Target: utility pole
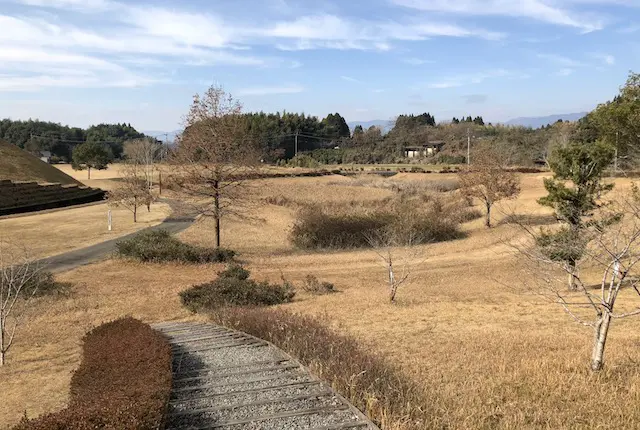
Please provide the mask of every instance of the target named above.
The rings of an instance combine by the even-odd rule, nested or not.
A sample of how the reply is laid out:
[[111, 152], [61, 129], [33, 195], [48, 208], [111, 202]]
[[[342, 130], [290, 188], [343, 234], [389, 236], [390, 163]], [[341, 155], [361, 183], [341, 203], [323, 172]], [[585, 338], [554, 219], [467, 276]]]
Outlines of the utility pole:
[[617, 174], [618, 166], [618, 153], [619, 135], [619, 131], [616, 131], [616, 144], [615, 149], [614, 168], [614, 175]]
[[470, 134], [470, 130], [471, 129], [467, 128], [467, 163], [468, 167], [470, 164], [470, 143], [471, 139]]
[[298, 150], [298, 133], [300, 132], [296, 131], [295, 138], [295, 156], [297, 156]]

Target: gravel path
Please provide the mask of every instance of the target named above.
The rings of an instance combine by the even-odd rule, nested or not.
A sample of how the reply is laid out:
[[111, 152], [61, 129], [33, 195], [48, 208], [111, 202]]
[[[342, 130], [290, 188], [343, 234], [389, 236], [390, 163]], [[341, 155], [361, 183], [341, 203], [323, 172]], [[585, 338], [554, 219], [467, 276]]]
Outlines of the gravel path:
[[377, 430], [376, 426], [326, 384], [312, 376], [303, 366], [286, 354], [267, 342], [237, 331], [210, 324], [178, 323], [164, 323], [153, 326], [171, 341], [173, 352], [173, 386], [169, 408], [167, 429], [283, 430], [313, 429], [317, 430], [350, 429]]

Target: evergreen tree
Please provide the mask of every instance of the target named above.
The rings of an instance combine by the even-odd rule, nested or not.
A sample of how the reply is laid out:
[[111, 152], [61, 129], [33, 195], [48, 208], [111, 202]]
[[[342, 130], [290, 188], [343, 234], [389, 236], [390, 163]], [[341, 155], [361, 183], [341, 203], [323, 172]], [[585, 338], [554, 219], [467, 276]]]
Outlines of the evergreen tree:
[[108, 164], [112, 159], [111, 155], [104, 145], [96, 142], [88, 142], [77, 146], [73, 151], [72, 158], [72, 166], [74, 170], [88, 170], [88, 179], [91, 179], [91, 169], [105, 170]]
[[539, 244], [548, 257], [555, 261], [563, 261], [570, 273], [569, 288], [574, 289], [574, 275], [577, 262], [583, 255], [587, 241], [583, 233], [586, 226], [585, 222], [599, 206], [598, 199], [613, 188], [613, 184], [603, 184], [602, 179], [605, 169], [610, 165], [614, 155], [614, 148], [602, 142], [590, 144], [573, 143], [564, 147], [558, 147], [549, 162], [554, 174], [553, 178], [544, 178], [544, 185], [548, 195], [538, 200], [539, 204], [553, 208], [559, 221], [565, 225], [558, 231], [542, 231], [537, 239]]

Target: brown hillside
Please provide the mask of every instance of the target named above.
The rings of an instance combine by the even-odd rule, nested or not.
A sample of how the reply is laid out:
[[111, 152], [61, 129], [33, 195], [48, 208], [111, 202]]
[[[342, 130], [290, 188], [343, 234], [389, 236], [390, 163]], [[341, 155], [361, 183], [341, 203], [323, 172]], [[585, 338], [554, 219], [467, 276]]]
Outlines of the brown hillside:
[[0, 180], [25, 181], [35, 181], [43, 183], [80, 184], [81, 183], [52, 166], [44, 162], [16, 146], [0, 140]]

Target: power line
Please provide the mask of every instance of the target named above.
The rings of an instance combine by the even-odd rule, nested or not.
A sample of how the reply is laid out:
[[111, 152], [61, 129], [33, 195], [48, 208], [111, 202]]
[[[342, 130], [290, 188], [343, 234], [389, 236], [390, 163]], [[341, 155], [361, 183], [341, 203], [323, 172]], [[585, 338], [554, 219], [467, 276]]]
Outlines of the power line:
[[31, 138], [39, 138], [49, 140], [53, 140], [64, 143], [78, 143], [78, 144], [90, 142], [95, 143], [111, 143], [115, 144], [120, 142], [116, 141], [92, 141], [82, 140], [64, 139], [51, 136], [49, 136], [33, 135], [32, 133]]

